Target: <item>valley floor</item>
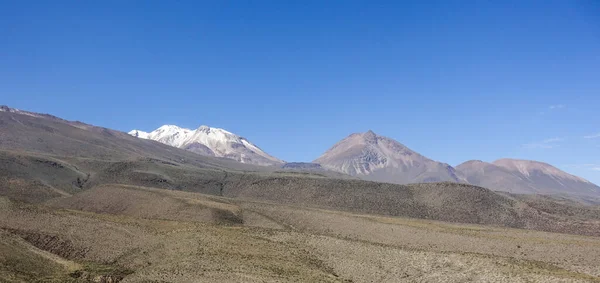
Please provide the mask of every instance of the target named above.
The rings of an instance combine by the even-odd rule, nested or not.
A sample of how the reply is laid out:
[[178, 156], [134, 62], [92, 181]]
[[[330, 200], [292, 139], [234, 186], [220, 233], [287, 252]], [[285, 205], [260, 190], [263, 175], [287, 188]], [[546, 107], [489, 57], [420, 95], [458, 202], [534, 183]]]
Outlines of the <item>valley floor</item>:
[[467, 225], [406, 218], [376, 216], [223, 198], [193, 193], [120, 185], [102, 185], [82, 193], [37, 205], [16, 203], [0, 197], [0, 282], [187, 282], [587, 282], [600, 282], [600, 238], [476, 225]]

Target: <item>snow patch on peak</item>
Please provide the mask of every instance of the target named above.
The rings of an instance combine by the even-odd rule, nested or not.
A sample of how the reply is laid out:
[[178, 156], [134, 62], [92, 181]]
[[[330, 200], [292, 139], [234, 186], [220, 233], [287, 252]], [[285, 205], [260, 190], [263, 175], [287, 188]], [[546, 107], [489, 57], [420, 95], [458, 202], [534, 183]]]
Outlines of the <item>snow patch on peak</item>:
[[17, 113], [21, 111], [18, 109], [9, 107], [5, 105], [0, 105], [0, 112], [2, 112]]
[[11, 108], [5, 105], [1, 105], [3, 106], [0, 106], [0, 112], [4, 112], [13, 113], [30, 116], [33, 117], [41, 117], [42, 115], [40, 114], [27, 111], [23, 111], [15, 108]]
[[210, 127], [203, 125], [194, 130], [179, 127], [175, 125], [164, 125], [149, 133], [136, 130], [129, 132], [129, 134], [137, 137], [151, 139], [172, 146], [186, 149], [201, 154], [234, 159], [243, 163], [249, 163], [261, 165], [272, 165], [282, 163], [282, 161], [269, 155], [256, 146], [245, 139], [223, 129]]
[[160, 127], [156, 130], [168, 131], [166, 130], [187, 130], [184, 128], [182, 128], [178, 126], [174, 125], [164, 125]]
[[233, 137], [237, 137], [237, 135], [223, 129], [219, 128], [210, 127], [205, 125], [203, 125], [196, 129], [198, 130], [195, 131], [202, 132], [203, 132], [207, 134], [214, 134]]
[[149, 133], [137, 130], [133, 130], [129, 132], [127, 133], [132, 136], [144, 139], [148, 139]]
[[201, 131], [208, 132], [212, 129], [210, 127], [205, 125], [201, 125], [201, 126], [197, 128], [197, 131]]

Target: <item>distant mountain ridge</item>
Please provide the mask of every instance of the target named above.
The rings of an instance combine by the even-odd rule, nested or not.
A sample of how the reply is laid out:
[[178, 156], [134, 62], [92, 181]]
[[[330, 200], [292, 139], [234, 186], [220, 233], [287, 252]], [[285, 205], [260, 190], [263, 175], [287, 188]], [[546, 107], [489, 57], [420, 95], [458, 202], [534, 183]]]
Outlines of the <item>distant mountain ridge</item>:
[[135, 130], [130, 131], [129, 134], [138, 138], [154, 140], [172, 146], [188, 150], [202, 155], [229, 158], [240, 162], [265, 166], [282, 164], [282, 161], [268, 154], [244, 138], [222, 129], [209, 127], [204, 125], [195, 130], [188, 129], [179, 127], [175, 125], [164, 125], [153, 131], [148, 133], [143, 131]]
[[457, 171], [464, 176], [469, 183], [494, 190], [525, 194], [568, 194], [596, 196], [600, 195], [600, 187], [582, 178], [567, 173], [546, 163], [528, 160], [508, 159], [502, 159], [489, 163], [475, 160], [464, 162], [456, 167]]
[[[133, 136], [143, 139], [155, 140], [167, 145], [188, 150], [202, 155], [228, 158], [231, 166], [273, 165], [277, 168], [293, 170], [330, 170], [372, 181], [403, 184], [408, 183], [435, 182], [446, 181], [472, 184], [494, 190], [520, 194], [563, 194], [600, 197], [600, 187], [582, 178], [569, 174], [543, 162], [512, 159], [501, 159], [491, 163], [475, 160], [468, 161], [455, 167], [432, 160], [417, 153], [398, 142], [371, 132], [353, 134], [339, 142], [312, 163], [286, 163], [269, 155], [245, 139], [222, 129], [202, 126], [195, 130], [187, 129], [172, 125], [166, 125], [150, 133], [137, 130], [133, 130], [128, 134], [75, 121], [68, 121], [51, 115], [20, 110], [0, 105], [0, 113], [12, 126], [30, 123], [26, 118], [18, 119], [14, 114], [27, 116], [66, 125], [95, 133], [97, 136], [77, 137], [87, 141], [82, 143], [72, 138], [64, 140], [60, 143], [53, 143], [54, 134], [42, 137], [40, 135], [73, 130], [68, 128], [58, 130], [43, 124], [37, 125], [39, 138], [27, 139], [23, 136], [16, 134], [2, 140], [0, 147], [10, 149], [26, 149], [38, 152], [50, 152], [54, 154], [79, 155], [81, 146], [100, 145], [93, 148], [98, 157], [111, 159], [117, 156], [139, 156], [140, 149], [130, 144]], [[146, 142], [137, 145], [152, 147], [159, 144]], [[5, 128], [5, 135], [15, 129]], [[193, 154], [181, 160], [192, 159]], [[161, 151], [161, 157], [168, 153]], [[235, 163], [233, 160], [246, 164]]]
[[502, 159], [489, 163], [477, 160], [466, 161], [455, 168], [447, 164], [432, 160], [414, 151], [392, 139], [378, 135], [371, 131], [363, 133], [354, 133], [338, 142], [313, 162], [325, 168], [372, 181], [403, 184], [412, 183], [441, 182], [445, 181], [471, 184], [499, 191], [522, 194], [566, 194], [584, 196], [600, 196], [600, 187], [582, 178], [569, 174], [543, 162], [512, 159]]
[[428, 182], [441, 182], [445, 181], [456, 182], [464, 182], [463, 178], [456, 174], [455, 169], [450, 165], [432, 160], [419, 154], [400, 143], [387, 137], [379, 136], [372, 131], [368, 131], [364, 133], [354, 133], [337, 143], [314, 161], [325, 168], [355, 176], [368, 180], [402, 184]]

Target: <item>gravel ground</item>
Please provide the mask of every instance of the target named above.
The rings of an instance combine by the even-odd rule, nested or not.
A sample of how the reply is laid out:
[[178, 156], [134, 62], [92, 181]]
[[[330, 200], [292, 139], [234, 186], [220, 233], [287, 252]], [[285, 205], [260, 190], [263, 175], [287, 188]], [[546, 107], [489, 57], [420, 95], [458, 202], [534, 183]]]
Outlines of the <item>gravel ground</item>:
[[[5, 267], [21, 258], [35, 258], [27, 252], [40, 249], [56, 256], [43, 258], [44, 264], [31, 261], [29, 269], [0, 268], [0, 278], [22, 278], [11, 282], [28, 282], [38, 274], [48, 274], [47, 282], [64, 282], [65, 277], [74, 282], [87, 282], [94, 279], [111, 278], [117, 282], [600, 282], [600, 238], [469, 224], [458, 224], [407, 218], [377, 216], [228, 199], [183, 192], [174, 192], [126, 186], [112, 188], [111, 194], [148, 199], [152, 202], [169, 204], [168, 220], [151, 213], [153, 207], [139, 206], [134, 210], [116, 210], [105, 202], [116, 200], [105, 195], [94, 203], [81, 196], [72, 199], [76, 205], [94, 208], [87, 211], [69, 209], [63, 201], [60, 207], [14, 203], [0, 197], [0, 227], [5, 236], [0, 238], [0, 246], [7, 246], [19, 236], [24, 247], [16, 246], [24, 255], [16, 260], [14, 249], [0, 249], [0, 263]], [[221, 222], [219, 217], [190, 217], [190, 212], [201, 212], [209, 209], [227, 210], [235, 214], [242, 222]], [[65, 269], [61, 274], [59, 260], [81, 268], [75, 272]], [[104, 204], [108, 213], [98, 211]], [[55, 264], [46, 264], [53, 259]]]

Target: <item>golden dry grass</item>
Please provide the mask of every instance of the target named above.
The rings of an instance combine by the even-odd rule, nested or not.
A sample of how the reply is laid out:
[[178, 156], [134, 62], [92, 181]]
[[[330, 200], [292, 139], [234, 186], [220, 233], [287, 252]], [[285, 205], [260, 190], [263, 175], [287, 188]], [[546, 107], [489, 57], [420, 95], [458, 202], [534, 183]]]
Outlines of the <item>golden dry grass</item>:
[[[600, 238], [496, 227], [448, 223], [407, 218], [386, 217], [237, 200], [192, 193], [113, 185], [102, 188], [117, 197], [100, 197], [102, 190], [91, 190], [88, 195], [70, 197], [76, 205], [85, 201], [89, 207], [111, 207], [107, 202], [126, 196], [174, 204], [167, 219], [143, 212], [153, 207], [137, 206], [138, 211], [125, 210], [125, 215], [109, 209], [108, 213], [67, 208], [20, 204], [0, 198], [0, 227], [5, 235], [22, 244], [12, 246], [12, 250], [0, 249], [0, 259], [22, 253], [21, 258], [38, 258], [43, 264], [30, 263], [25, 270], [1, 269], [0, 278], [12, 278], [10, 282], [27, 282], [43, 273], [46, 281], [67, 280], [82, 282], [96, 278], [121, 278], [123, 282], [442, 282], [600, 282]], [[186, 212], [207, 210], [229, 210], [243, 221], [223, 223], [211, 218], [190, 218]], [[61, 251], [55, 251], [53, 245], [60, 245]], [[44, 254], [34, 251], [42, 249]]]

